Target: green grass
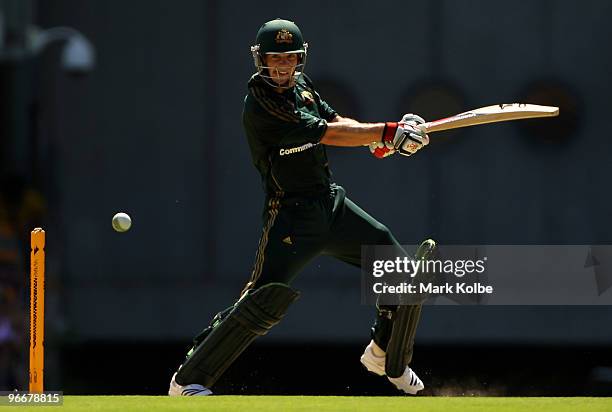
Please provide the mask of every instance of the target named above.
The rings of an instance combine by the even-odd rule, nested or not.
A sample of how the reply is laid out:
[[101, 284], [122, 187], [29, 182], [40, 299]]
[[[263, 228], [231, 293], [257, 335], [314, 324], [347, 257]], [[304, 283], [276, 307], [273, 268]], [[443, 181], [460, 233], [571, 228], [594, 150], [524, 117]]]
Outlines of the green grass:
[[[458, 411], [493, 411], [497, 412], [512, 411], [533, 412], [552, 411], [550, 412], [579, 411], [597, 412], [602, 411], [612, 411], [612, 398], [515, 398], [493, 397], [330, 397], [296, 396], [220, 396], [179, 398], [142, 396], [65, 396], [64, 406], [50, 409], [63, 412], [76, 411], [94, 412], [99, 411], [144, 411], [148, 412], [159, 411], [213, 411], [217, 412], [228, 411], [250, 412], [257, 411], [311, 411], [315, 412], [340, 411], [354, 412], [371, 411], [408, 412], [437, 411], [449, 412]], [[41, 411], [40, 407], [17, 407], [15, 411]]]

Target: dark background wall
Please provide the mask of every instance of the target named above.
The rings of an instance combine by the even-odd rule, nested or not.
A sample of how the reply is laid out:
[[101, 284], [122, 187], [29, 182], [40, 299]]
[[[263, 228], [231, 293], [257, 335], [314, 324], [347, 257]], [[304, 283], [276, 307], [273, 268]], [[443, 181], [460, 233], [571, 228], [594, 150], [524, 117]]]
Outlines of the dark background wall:
[[[373, 159], [366, 149], [329, 149], [335, 180], [346, 188], [350, 197], [388, 226], [407, 245], [430, 236], [445, 244], [598, 244], [612, 241], [609, 186], [611, 142], [607, 118], [612, 56], [605, 44], [612, 34], [609, 22], [612, 6], [606, 1], [577, 2], [569, 0], [532, 2], [466, 1], [297, 2], [284, 5], [263, 5], [259, 2], [183, 1], [78, 1], [30, 2], [33, 22], [44, 28], [62, 25], [76, 27], [91, 40], [97, 50], [97, 68], [87, 76], [67, 76], [58, 65], [62, 46], [54, 46], [26, 64], [34, 86], [36, 147], [33, 151], [38, 168], [34, 171], [17, 161], [15, 167], [37, 184], [50, 201], [46, 225], [49, 241], [53, 343], [75, 345], [88, 341], [187, 342], [215, 312], [232, 303], [249, 275], [261, 229], [260, 217], [263, 194], [241, 127], [241, 109], [247, 81], [254, 70], [249, 48], [261, 23], [279, 16], [297, 21], [310, 45], [306, 71], [333, 107], [363, 121], [393, 121], [412, 110], [430, 119], [489, 104], [522, 100], [561, 106], [561, 118], [543, 129], [533, 124], [500, 124], [432, 135], [432, 145], [413, 158]], [[606, 345], [612, 344], [611, 311], [606, 307], [427, 307], [419, 332], [419, 344], [561, 344]], [[373, 308], [360, 305], [359, 271], [322, 257], [309, 266], [294, 283], [304, 294], [287, 319], [265, 339], [277, 343], [303, 342], [361, 344], [367, 342]], [[116, 211], [126, 211], [133, 217], [133, 229], [121, 235], [112, 231], [109, 220]], [[14, 136], [8, 158], [28, 158]]]

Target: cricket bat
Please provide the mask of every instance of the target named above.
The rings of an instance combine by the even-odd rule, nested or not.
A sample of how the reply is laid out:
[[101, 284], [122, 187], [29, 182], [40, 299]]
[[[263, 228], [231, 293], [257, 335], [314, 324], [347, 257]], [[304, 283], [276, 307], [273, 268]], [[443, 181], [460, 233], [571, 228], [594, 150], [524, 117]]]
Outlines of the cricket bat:
[[547, 117], [553, 117], [559, 115], [559, 109], [558, 107], [519, 103], [513, 103], [509, 104], [502, 104], [484, 107], [472, 110], [449, 117], [422, 124], [420, 127], [428, 133], [489, 123], [530, 118]]

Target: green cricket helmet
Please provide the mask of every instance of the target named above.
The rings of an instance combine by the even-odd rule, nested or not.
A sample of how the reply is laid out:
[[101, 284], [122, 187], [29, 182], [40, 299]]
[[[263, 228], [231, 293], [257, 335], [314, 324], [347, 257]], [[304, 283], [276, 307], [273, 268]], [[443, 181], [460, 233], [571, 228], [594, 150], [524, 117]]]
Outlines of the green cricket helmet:
[[[258, 73], [266, 82], [274, 87], [283, 87], [272, 82], [272, 77], [268, 71], [269, 67], [264, 65], [264, 55], [269, 54], [298, 53], [298, 63], [295, 69], [294, 76], [294, 81], [303, 73], [306, 60], [308, 44], [304, 42], [301, 31], [295, 23], [290, 21], [278, 18], [264, 23], [257, 33], [255, 45], [251, 46], [251, 50], [256, 68]], [[294, 82], [286, 87], [287, 88], [292, 87]]]

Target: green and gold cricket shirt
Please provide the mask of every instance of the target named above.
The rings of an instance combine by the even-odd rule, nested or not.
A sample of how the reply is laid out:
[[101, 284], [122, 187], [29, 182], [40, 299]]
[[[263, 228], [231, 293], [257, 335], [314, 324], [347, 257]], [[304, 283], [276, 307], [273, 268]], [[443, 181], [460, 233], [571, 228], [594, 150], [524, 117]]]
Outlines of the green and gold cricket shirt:
[[277, 92], [256, 73], [248, 83], [248, 94], [244, 101], [243, 122], [251, 152], [253, 163], [260, 173], [266, 194], [273, 195], [282, 192], [286, 194], [295, 194], [323, 191], [330, 187], [331, 177], [325, 147], [320, 141], [327, 128], [327, 122], [336, 117], [336, 112], [319, 96], [309, 78], [304, 75], [300, 76], [295, 86], [281, 93]]

